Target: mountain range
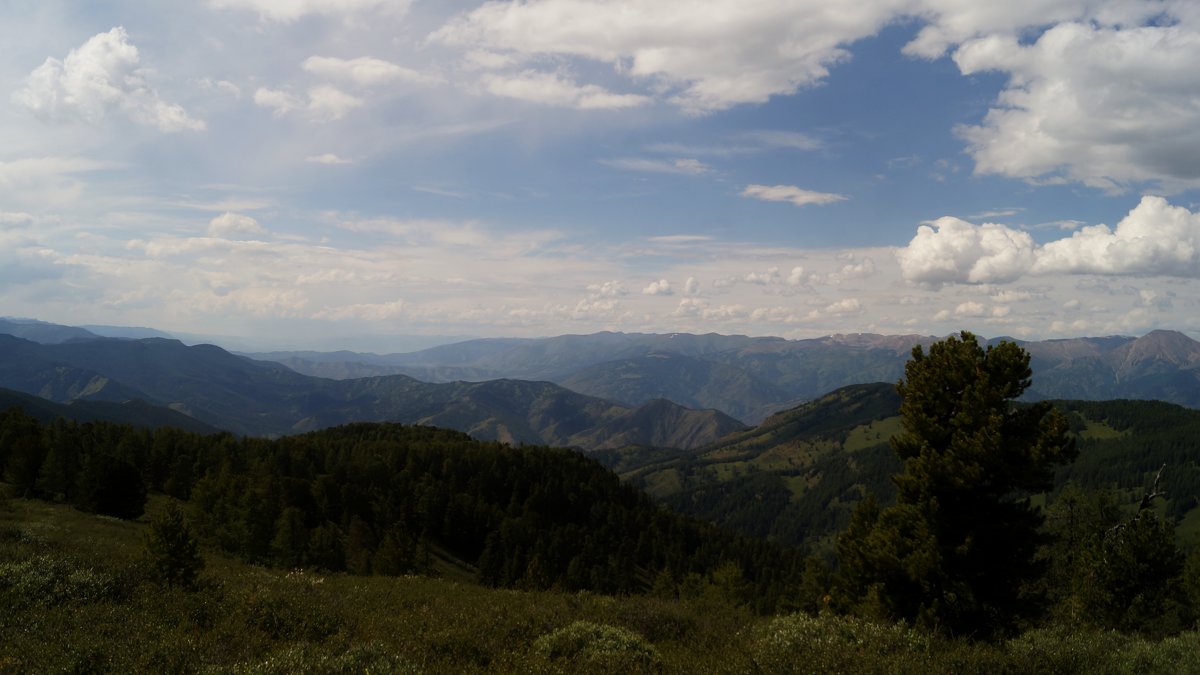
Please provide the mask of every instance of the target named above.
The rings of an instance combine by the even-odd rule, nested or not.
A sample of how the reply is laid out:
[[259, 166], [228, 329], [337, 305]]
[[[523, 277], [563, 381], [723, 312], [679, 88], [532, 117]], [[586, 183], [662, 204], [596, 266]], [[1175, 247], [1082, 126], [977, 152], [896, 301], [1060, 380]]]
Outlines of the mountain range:
[[[84, 401], [119, 402], [137, 400], [171, 409], [217, 428], [250, 435], [277, 436], [358, 421], [387, 421], [438, 426], [465, 431], [480, 439], [596, 450], [628, 444], [694, 448], [744, 426], [725, 414], [711, 410], [690, 410], [664, 399], [629, 407], [574, 392], [551, 383], [503, 379], [483, 382], [427, 383], [402, 375], [333, 380], [300, 374], [278, 363], [237, 356], [213, 345], [186, 346], [179, 341], [161, 338], [131, 339], [66, 339], [49, 345], [0, 333], [0, 386], [58, 402]], [[43, 326], [57, 336], [62, 332]]]
[[[277, 361], [306, 374], [334, 378], [403, 374], [429, 382], [482, 381], [499, 378], [547, 380], [581, 393], [635, 406], [661, 397], [689, 407], [718, 409], [752, 426], [772, 414], [850, 384], [898, 381], [914, 346], [927, 345], [939, 339], [934, 336], [853, 334], [800, 340], [722, 335], [600, 333], [537, 339], [480, 339], [410, 353], [384, 355], [351, 353], [280, 352], [253, 354], [255, 358]], [[1018, 343], [1032, 355], [1033, 384], [1025, 396], [1030, 400], [1053, 398], [1104, 400], [1125, 398], [1163, 400], [1189, 407], [1200, 407], [1200, 343], [1179, 332], [1158, 330], [1141, 337], [1090, 337], [1039, 341], [992, 338], [989, 344], [1005, 339]]]
[[[505, 338], [471, 340], [408, 353], [382, 355], [351, 352], [283, 352], [234, 354], [212, 345], [187, 346], [154, 329], [101, 326], [82, 328], [34, 321], [0, 319], [0, 386], [56, 401], [95, 400], [118, 402], [140, 400], [187, 414], [203, 423], [242, 434], [276, 436], [357, 421], [387, 421], [446, 426], [486, 440], [567, 446], [592, 451], [630, 446], [695, 449], [844, 386], [898, 380], [914, 346], [936, 342], [934, 336], [853, 334], [801, 340], [725, 335], [596, 333], [537, 339]], [[1026, 399], [1156, 399], [1200, 409], [1200, 343], [1181, 333], [1159, 330], [1138, 338], [1117, 336], [1017, 342], [1031, 354], [1034, 377]]]

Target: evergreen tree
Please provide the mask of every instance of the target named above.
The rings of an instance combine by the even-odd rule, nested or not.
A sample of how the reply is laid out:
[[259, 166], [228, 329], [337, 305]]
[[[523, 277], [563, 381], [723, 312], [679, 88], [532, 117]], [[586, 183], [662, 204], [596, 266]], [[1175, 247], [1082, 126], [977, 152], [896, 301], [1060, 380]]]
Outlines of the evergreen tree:
[[184, 519], [182, 512], [172, 503], [161, 517], [151, 523], [150, 529], [145, 538], [145, 551], [147, 563], [154, 578], [170, 586], [177, 586], [189, 589], [195, 588], [198, 576], [205, 563], [198, 550], [198, 543]]
[[1148, 509], [1140, 512], [1132, 519], [1094, 538], [1079, 567], [1075, 590], [1082, 607], [1082, 616], [1091, 623], [1105, 628], [1144, 633], [1157, 637], [1176, 633], [1192, 624], [1191, 608], [1183, 577], [1185, 557], [1175, 545], [1174, 527]]
[[1028, 495], [1051, 487], [1053, 466], [1073, 459], [1075, 453], [1065, 418], [1045, 403], [1017, 407], [1012, 403], [1030, 384], [1029, 354], [1009, 341], [983, 349], [971, 332], [933, 344], [927, 354], [916, 346], [897, 389], [902, 398], [902, 432], [890, 440], [905, 468], [893, 478], [897, 488], [897, 504], [882, 510], [875, 519], [862, 513], [839, 547], [855, 556], [839, 583], [844, 603], [863, 613], [916, 622], [924, 627], [959, 634], [986, 636], [1007, 631], [1031, 606], [1022, 592], [1039, 571], [1034, 559], [1042, 517], [1029, 503]]

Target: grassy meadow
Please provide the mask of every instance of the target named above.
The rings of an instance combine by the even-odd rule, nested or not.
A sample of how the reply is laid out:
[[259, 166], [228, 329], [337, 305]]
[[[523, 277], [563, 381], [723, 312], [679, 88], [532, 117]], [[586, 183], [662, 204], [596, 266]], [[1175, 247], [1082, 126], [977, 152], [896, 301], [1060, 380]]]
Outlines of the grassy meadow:
[[147, 575], [143, 543], [148, 524], [165, 507], [165, 497], [154, 497], [144, 517], [132, 522], [83, 513], [66, 506], [13, 498], [0, 499], [0, 635], [0, 672], [462, 673], [479, 672], [526, 673], [1006, 673], [1159, 673], [1200, 672], [1200, 634], [1193, 632], [1155, 642], [1116, 633], [1082, 631], [1062, 626], [1035, 629], [1008, 641], [990, 644], [938, 638], [900, 626], [878, 625], [852, 618], [798, 614], [759, 617], [729, 603], [719, 585], [708, 581], [681, 598], [488, 589], [474, 584], [459, 567], [439, 563], [439, 576], [364, 577], [307, 570], [274, 570], [242, 563], [208, 549], [198, 590], [162, 587]]

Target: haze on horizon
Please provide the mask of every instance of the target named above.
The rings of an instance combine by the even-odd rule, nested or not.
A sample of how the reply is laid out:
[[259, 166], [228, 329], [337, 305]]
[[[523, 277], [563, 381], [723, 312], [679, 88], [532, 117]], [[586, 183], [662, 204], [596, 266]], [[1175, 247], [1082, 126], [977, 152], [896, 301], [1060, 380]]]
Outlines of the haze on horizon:
[[944, 335], [959, 329], [1030, 339], [1179, 330], [1200, 337], [1200, 27], [1200, 6], [1181, 0], [1038, 0], [1000, 5], [937, 0], [710, 2], [702, 13], [680, 0], [535, 0], [521, 3], [364, 0], [209, 0], [193, 2], [15, 0], [0, 7], [0, 312], [68, 324], [143, 325], [174, 332], [255, 337], [297, 348], [354, 335], [542, 336], [600, 331], [717, 333], [798, 337], [864, 332]]

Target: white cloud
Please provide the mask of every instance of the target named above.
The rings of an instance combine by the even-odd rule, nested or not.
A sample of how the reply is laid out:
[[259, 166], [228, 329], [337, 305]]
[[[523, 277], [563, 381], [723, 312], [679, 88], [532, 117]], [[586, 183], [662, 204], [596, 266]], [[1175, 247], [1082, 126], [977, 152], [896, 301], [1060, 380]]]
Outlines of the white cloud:
[[673, 291], [670, 282], [665, 279], [661, 279], [651, 283], [642, 290], [643, 295], [667, 296], [672, 295]]
[[694, 277], [688, 277], [685, 283], [684, 290], [684, 295], [693, 296], [699, 293], [699, 281]]
[[486, 90], [495, 95], [546, 105], [582, 109], [618, 109], [642, 106], [651, 102], [650, 97], [634, 94], [618, 94], [593, 84], [580, 85], [555, 73], [525, 70], [518, 73], [490, 73], [483, 76], [482, 83]]
[[332, 57], [312, 56], [303, 62], [302, 67], [307, 72], [324, 77], [347, 80], [361, 86], [375, 86], [397, 82], [424, 83], [436, 81], [436, 79], [416, 71], [385, 60], [368, 57], [360, 57], [352, 59], [344, 59]]
[[226, 237], [238, 235], [258, 235], [265, 234], [266, 230], [253, 217], [231, 212], [226, 212], [210, 220], [208, 227], [208, 234], [212, 237]]
[[954, 311], [954, 315], [961, 317], [966, 317], [970, 318], [977, 317], [982, 317], [986, 312], [985, 307], [980, 303], [972, 301], [968, 301], [957, 305]]
[[241, 94], [241, 88], [234, 83], [226, 80], [214, 80], [208, 77], [198, 79], [197, 83], [206, 90], [220, 92], [235, 98], [240, 98]]
[[951, 217], [944, 217], [921, 227], [908, 246], [896, 251], [904, 277], [909, 282], [937, 287], [949, 283], [1000, 283], [1012, 281], [1026, 274], [1090, 274], [1200, 278], [1200, 214], [1170, 204], [1161, 197], [1145, 196], [1113, 230], [1105, 225], [1083, 227], [1068, 237], [1037, 246], [1027, 233], [997, 224], [976, 225]]
[[659, 160], [644, 158], [600, 159], [601, 164], [617, 169], [629, 171], [686, 175], [700, 175], [711, 171], [711, 167], [696, 159], [686, 158], [671, 160]]
[[[1200, 184], [1200, 107], [1195, 103], [1200, 93], [1200, 73], [1193, 65], [1200, 61], [1200, 26], [1192, 20], [1160, 25], [1122, 27], [1084, 22], [1068, 22], [1052, 26], [1031, 43], [1021, 41], [1017, 35], [988, 35], [966, 41], [953, 55], [964, 75], [996, 70], [1008, 74], [1010, 80], [980, 125], [959, 128], [976, 163], [976, 172], [1031, 179], [1065, 179], [1112, 191], [1124, 190], [1129, 184], [1149, 181], [1169, 190]], [[1169, 6], [1135, 3], [1159, 7], [1156, 11], [1171, 11]]]
[[0, 211], [0, 227], [5, 228], [12, 228], [25, 227], [34, 223], [37, 219], [30, 214], [22, 212], [4, 212]]
[[364, 100], [346, 93], [332, 86], [326, 85], [318, 85], [309, 90], [309, 104], [308, 108], [315, 118], [324, 121], [330, 121], [342, 119], [348, 112], [363, 105]]
[[987, 223], [979, 226], [954, 217], [942, 217], [927, 225], [920, 226], [916, 235], [907, 247], [898, 250], [897, 254], [904, 277], [910, 282], [937, 287], [947, 283], [995, 283], [1015, 280], [1031, 268], [1034, 261], [1034, 242], [1028, 234], [1002, 225]]
[[329, 165], [344, 165], [351, 164], [352, 160], [344, 158], [332, 153], [324, 153], [324, 154], [308, 156], [304, 160], [308, 162]]
[[198, 131], [207, 128], [203, 121], [190, 116], [181, 106], [163, 101], [145, 78], [137, 48], [131, 43], [124, 28], [118, 26], [92, 37], [79, 47], [70, 51], [64, 60], [49, 57], [25, 79], [25, 86], [14, 94], [15, 100], [41, 118], [49, 120], [76, 118], [91, 123], [98, 123], [114, 110], [119, 110], [136, 123], [154, 127], [163, 132]]
[[619, 281], [614, 280], [601, 283], [588, 285], [587, 288], [591, 295], [598, 298], [615, 298], [629, 294], [627, 288]]
[[276, 116], [281, 116], [304, 107], [304, 102], [297, 97], [285, 91], [266, 88], [258, 88], [254, 95], [254, 101], [257, 105], [271, 109]]
[[1081, 228], [1070, 237], [1051, 242], [1042, 247], [1034, 271], [1123, 275], [1145, 275], [1200, 278], [1200, 213], [1194, 213], [1185, 208], [1171, 205], [1161, 197], [1146, 196], [1112, 231], [1105, 224]]
[[781, 185], [770, 186], [760, 185], [749, 185], [741, 192], [741, 196], [766, 201], [789, 202], [797, 206], [813, 204], [823, 205], [846, 200], [846, 196], [838, 194], [817, 192], [803, 189], [795, 186]]
[[804, 284], [807, 279], [805, 275], [805, 269], [801, 266], [793, 267], [787, 278], [786, 283], [791, 286], [798, 286]]
[[487, 3], [450, 21], [432, 36], [435, 41], [530, 59], [540, 56], [576, 57], [610, 64], [625, 76], [660, 87], [660, 95], [686, 109], [699, 112], [724, 109], [741, 103], [765, 102], [771, 96], [793, 93], [826, 77], [831, 66], [850, 57], [844, 45], [875, 33], [908, 4], [907, 0], [883, 0], [871, 3], [839, 4], [835, 11], [827, 3], [808, 0], [780, 3], [753, 3], [742, 0], [710, 0], [699, 12], [693, 3], [682, 0], [662, 0], [653, 3], [636, 0], [546, 0], [534, 3]]
[[1026, 0], [1010, 3], [989, 3], [970, 0], [922, 0], [909, 10], [918, 13], [926, 23], [912, 41], [902, 50], [907, 54], [932, 59], [942, 56], [952, 46], [986, 35], [1019, 35], [1023, 29], [1036, 26], [1046, 26], [1069, 21], [1095, 22], [1101, 25], [1137, 25], [1163, 11], [1164, 7], [1157, 3], [1129, 2], [1111, 2], [1104, 0]]
[[749, 273], [744, 277], [744, 282], [757, 285], [767, 285], [778, 284], [780, 279], [780, 272], [778, 267], [771, 267], [762, 273], [753, 272]]
[[409, 4], [408, 0], [208, 0], [209, 5], [216, 8], [242, 9], [257, 12], [261, 18], [277, 21], [290, 22], [310, 14], [324, 14], [328, 15], [347, 14], [373, 9], [385, 5], [396, 11], [403, 11]]
[[862, 303], [856, 298], [844, 298], [828, 305], [823, 309], [823, 313], [827, 315], [854, 315], [862, 313], [864, 310]]
[[363, 99], [346, 93], [330, 85], [316, 85], [308, 90], [306, 101], [286, 91], [261, 88], [255, 91], [254, 100], [257, 105], [271, 109], [275, 116], [282, 116], [294, 111], [305, 110], [314, 120], [326, 122], [341, 119], [352, 110], [365, 104]]

